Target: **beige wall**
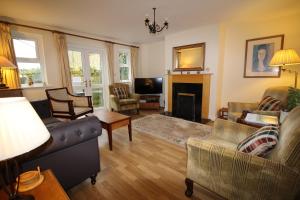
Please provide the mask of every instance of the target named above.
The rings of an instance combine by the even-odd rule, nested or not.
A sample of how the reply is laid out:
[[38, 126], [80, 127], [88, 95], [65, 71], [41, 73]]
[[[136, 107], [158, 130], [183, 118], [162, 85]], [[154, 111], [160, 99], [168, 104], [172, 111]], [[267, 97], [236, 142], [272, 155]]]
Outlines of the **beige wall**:
[[221, 102], [222, 106], [227, 106], [228, 101], [233, 101], [252, 102], [259, 101], [265, 89], [272, 86], [287, 85], [292, 86], [294, 82], [294, 78], [293, 74], [285, 73], [282, 74], [281, 78], [243, 78], [245, 51], [245, 41], [248, 39], [283, 34], [285, 35], [284, 42], [284, 48], [294, 48], [300, 55], [300, 28], [299, 24], [300, 14], [287, 16], [269, 20], [260, 19], [259, 21], [238, 22], [225, 24], [225, 36], [224, 59], [222, 89]]
[[164, 41], [160, 41], [158, 42], [142, 44], [140, 47], [140, 62], [138, 71], [137, 76], [140, 77], [163, 77], [165, 73], [165, 60]]
[[[149, 78], [158, 77], [164, 77], [165, 71], [165, 45], [164, 41], [158, 41], [160, 42], [147, 43], [143, 44], [140, 46], [139, 57], [139, 63], [137, 73], [137, 77], [151, 77]], [[163, 94], [161, 94], [160, 103], [160, 104], [163, 108], [164, 105], [164, 101], [165, 97], [164, 93], [165, 93], [163, 88]], [[164, 79], [164, 83], [166, 83], [165, 81]]]
[[[185, 31], [165, 36], [165, 57], [166, 61], [165, 64], [166, 70], [172, 70], [173, 47], [192, 44], [201, 43], [206, 42], [205, 53], [205, 61], [204, 68], [210, 68], [208, 72], [212, 74], [211, 77], [210, 102], [209, 111], [209, 118], [214, 120], [216, 115], [217, 109], [217, 105], [218, 103], [217, 98], [220, 88], [217, 87], [219, 77], [220, 79], [219, 67], [220, 69], [219, 56], [221, 50], [220, 47], [220, 40], [221, 30], [219, 24], [210, 25], [204, 26], [198, 28]], [[166, 94], [167, 94], [167, 86], [165, 88]], [[167, 99], [167, 95], [165, 95], [166, 100]], [[167, 100], [166, 105], [165, 110], [167, 107]], [[167, 76], [164, 77], [167, 79]]]

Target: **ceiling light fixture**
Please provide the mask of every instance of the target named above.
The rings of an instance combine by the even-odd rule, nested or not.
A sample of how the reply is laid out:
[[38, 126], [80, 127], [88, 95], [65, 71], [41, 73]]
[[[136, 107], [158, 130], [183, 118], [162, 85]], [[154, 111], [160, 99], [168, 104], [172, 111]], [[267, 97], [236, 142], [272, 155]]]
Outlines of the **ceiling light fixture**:
[[146, 25], [149, 29], [150, 34], [156, 34], [157, 32], [161, 32], [164, 28], [168, 29], [168, 25], [169, 25], [166, 19], [162, 27], [156, 23], [155, 18], [155, 16], [156, 8], [153, 8], [154, 14], [154, 20], [152, 24], [151, 24], [149, 19], [148, 16], [146, 16], [145, 21], [145, 27]]

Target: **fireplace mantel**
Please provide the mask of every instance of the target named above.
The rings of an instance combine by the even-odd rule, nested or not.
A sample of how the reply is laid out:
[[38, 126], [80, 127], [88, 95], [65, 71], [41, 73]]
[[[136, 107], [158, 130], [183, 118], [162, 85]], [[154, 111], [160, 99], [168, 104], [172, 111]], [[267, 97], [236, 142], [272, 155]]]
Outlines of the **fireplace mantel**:
[[171, 74], [173, 75], [168, 75], [168, 112], [172, 112], [172, 87], [173, 83], [199, 83], [203, 85], [202, 88], [202, 111], [201, 115], [203, 119], [204, 118], [208, 119], [209, 111], [209, 106], [210, 88], [210, 84], [211, 74]]

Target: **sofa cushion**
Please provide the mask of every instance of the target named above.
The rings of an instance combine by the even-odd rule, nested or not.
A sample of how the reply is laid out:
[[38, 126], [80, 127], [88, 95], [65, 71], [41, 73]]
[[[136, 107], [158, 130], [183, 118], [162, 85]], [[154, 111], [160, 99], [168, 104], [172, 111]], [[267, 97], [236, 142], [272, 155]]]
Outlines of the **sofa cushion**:
[[122, 99], [126, 99], [130, 96], [129, 95], [125, 87], [117, 87], [115, 88], [114, 89], [114, 93], [116, 97], [117, 95], [117, 98]]
[[265, 96], [267, 97], [264, 97], [261, 101], [258, 106], [258, 110], [267, 111], [280, 111], [281, 109], [281, 101], [277, 99], [270, 96]]
[[279, 128], [275, 126], [266, 126], [262, 127], [238, 144], [237, 149], [239, 151], [253, 155], [255, 155], [263, 157], [267, 155], [275, 146], [278, 142], [279, 134]]

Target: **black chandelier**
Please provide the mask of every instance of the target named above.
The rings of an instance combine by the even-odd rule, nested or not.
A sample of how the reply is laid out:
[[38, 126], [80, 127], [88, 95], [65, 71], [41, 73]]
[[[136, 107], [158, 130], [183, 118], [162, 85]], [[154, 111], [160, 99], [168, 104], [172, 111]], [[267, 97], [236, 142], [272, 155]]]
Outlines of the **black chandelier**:
[[158, 32], [161, 32], [164, 28], [168, 29], [168, 23], [166, 19], [162, 27], [160, 25], [156, 24], [155, 17], [156, 8], [153, 8], [154, 14], [154, 20], [152, 24], [150, 24], [150, 21], [148, 17], [146, 17], [145, 22], [145, 27], [146, 25], [149, 29], [149, 32], [152, 34], [154, 34]]

